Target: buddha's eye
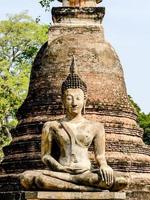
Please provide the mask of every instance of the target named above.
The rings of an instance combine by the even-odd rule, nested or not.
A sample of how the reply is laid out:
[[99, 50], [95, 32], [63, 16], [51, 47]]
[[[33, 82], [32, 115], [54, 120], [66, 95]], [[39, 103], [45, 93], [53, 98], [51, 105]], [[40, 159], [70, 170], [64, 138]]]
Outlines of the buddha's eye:
[[66, 99], [68, 101], [72, 100], [72, 97], [71, 96], [67, 96]]
[[80, 97], [77, 97], [76, 100], [80, 100]]

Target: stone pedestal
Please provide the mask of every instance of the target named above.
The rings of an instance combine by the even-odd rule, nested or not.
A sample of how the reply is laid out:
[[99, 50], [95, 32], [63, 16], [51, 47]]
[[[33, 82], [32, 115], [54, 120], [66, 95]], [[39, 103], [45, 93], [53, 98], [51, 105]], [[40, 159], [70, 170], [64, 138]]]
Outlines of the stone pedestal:
[[79, 199], [86, 200], [84, 199], [92, 200], [96, 199], [97, 200], [125, 200], [126, 198], [126, 194], [122, 192], [26, 192], [25, 195], [26, 200], [55, 200], [62, 199], [62, 200], [66, 199], [68, 200]]

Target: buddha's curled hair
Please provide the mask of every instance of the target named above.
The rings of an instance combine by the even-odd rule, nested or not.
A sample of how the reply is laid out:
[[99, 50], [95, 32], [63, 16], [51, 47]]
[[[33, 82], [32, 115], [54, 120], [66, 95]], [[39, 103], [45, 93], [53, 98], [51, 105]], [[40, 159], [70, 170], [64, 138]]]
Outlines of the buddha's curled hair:
[[74, 89], [78, 88], [82, 90], [84, 94], [85, 99], [87, 95], [87, 87], [85, 83], [78, 75], [75, 71], [76, 70], [75, 67], [75, 60], [73, 56], [72, 61], [70, 68], [70, 72], [66, 79], [62, 84], [61, 91], [63, 95], [64, 93], [64, 91], [68, 89]]

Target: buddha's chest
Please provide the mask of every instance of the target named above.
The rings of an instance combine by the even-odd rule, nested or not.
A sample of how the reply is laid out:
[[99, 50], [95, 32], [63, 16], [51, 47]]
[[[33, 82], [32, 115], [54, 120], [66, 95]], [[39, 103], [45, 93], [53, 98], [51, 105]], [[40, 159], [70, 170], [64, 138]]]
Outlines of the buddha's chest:
[[73, 145], [83, 147], [89, 147], [92, 142], [93, 138], [93, 136], [92, 129], [83, 125], [78, 125], [68, 124], [64, 127], [65, 126], [60, 126], [58, 130], [57, 128], [57, 132], [56, 132], [54, 137], [56, 141], [60, 144], [60, 147], [65, 145]]

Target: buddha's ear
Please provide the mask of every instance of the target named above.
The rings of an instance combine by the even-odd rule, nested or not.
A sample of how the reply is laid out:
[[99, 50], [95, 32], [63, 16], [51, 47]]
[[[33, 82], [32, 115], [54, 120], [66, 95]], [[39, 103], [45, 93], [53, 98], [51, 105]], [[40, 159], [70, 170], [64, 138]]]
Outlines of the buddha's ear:
[[86, 112], [85, 108], [86, 104], [86, 99], [85, 97], [84, 102], [82, 112], [83, 116]]
[[64, 103], [65, 105], [64, 99], [64, 95], [61, 95], [62, 108], [62, 113], [64, 116], [65, 112], [65, 106]]
[[86, 105], [87, 99], [87, 94], [84, 94], [84, 105]]
[[63, 106], [64, 104], [65, 94], [61, 94], [61, 99]]

